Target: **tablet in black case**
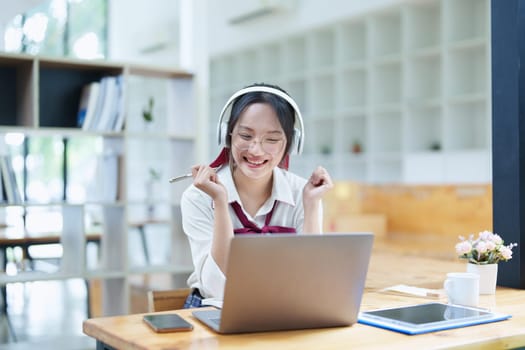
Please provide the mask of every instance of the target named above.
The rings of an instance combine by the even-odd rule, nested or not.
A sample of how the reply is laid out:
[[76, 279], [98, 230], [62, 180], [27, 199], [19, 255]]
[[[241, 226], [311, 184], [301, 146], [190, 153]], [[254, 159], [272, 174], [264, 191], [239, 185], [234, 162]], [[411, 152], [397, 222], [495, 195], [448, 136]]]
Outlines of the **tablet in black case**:
[[411, 335], [480, 324], [504, 320], [510, 318], [510, 315], [493, 313], [487, 310], [456, 305], [452, 305], [439, 303], [428, 303], [423, 304], [361, 312], [358, 319], [359, 323], [375, 326]]

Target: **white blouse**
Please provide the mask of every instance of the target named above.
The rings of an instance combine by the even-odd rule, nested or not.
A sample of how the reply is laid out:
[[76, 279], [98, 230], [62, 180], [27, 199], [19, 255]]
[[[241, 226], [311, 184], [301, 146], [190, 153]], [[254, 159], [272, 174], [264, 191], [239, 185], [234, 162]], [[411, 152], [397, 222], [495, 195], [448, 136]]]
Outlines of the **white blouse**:
[[[223, 299], [225, 277], [211, 255], [211, 250], [214, 228], [214, 212], [212, 200], [207, 194], [191, 185], [184, 192], [181, 199], [182, 223], [183, 229], [189, 240], [193, 260], [194, 270], [188, 280], [188, 285], [192, 288], [198, 288], [204, 298]], [[243, 211], [249, 220], [255, 223], [260, 227], [264, 226], [265, 217], [272, 209], [275, 200], [279, 201], [272, 215], [270, 225], [282, 226], [295, 228], [297, 233], [302, 233], [304, 218], [303, 200], [302, 193], [306, 183], [305, 179], [280, 168], [275, 168], [273, 175], [273, 186], [271, 196], [258, 211], [255, 217], [251, 217], [243, 208]], [[239, 195], [235, 186], [230, 168], [226, 166], [217, 171], [221, 182], [227, 189], [229, 203], [236, 201], [242, 206]], [[244, 227], [230, 205], [230, 213], [234, 230], [235, 229]], [[322, 205], [319, 214], [322, 219]]]

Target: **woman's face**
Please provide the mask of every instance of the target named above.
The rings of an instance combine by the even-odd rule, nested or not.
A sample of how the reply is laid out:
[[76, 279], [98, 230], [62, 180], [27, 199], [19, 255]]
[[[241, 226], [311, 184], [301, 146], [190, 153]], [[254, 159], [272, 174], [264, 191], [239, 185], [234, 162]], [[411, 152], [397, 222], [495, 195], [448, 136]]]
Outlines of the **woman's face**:
[[283, 157], [286, 146], [286, 137], [275, 112], [270, 105], [263, 103], [255, 103], [248, 106], [240, 116], [231, 134], [231, 152], [237, 168], [244, 175], [249, 178], [256, 179], [260, 179], [270, 177], [273, 171], [274, 167], [278, 165]]

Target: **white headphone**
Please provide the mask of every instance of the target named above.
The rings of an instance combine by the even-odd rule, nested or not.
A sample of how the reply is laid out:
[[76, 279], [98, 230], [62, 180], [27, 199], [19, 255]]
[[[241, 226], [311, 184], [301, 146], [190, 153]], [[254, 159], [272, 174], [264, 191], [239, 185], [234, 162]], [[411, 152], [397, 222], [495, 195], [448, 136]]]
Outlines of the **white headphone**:
[[[245, 94], [253, 92], [264, 92], [276, 95], [286, 100], [292, 107], [295, 113], [295, 120], [293, 142], [290, 148], [292, 154], [301, 154], [303, 149], [304, 135], [304, 127], [302, 117], [299, 108], [294, 100], [289, 95], [278, 89], [266, 86], [251, 86], [242, 89], [233, 94], [228, 100], [222, 110], [219, 119], [217, 133], [219, 146], [228, 147], [226, 143], [226, 139], [229, 119], [231, 114], [231, 107], [234, 101], [239, 97]], [[227, 115], [227, 119], [225, 120], [225, 115]]]

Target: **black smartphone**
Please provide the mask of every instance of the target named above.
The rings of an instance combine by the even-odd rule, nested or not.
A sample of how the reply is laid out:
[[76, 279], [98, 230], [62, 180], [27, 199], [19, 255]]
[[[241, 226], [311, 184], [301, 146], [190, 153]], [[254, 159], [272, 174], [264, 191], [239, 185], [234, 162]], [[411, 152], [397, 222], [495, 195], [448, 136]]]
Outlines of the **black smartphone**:
[[193, 325], [184, 319], [180, 316], [176, 314], [153, 314], [149, 315], [144, 315], [142, 320], [156, 332], [161, 333], [173, 332], [186, 331], [190, 331], [193, 329]]

